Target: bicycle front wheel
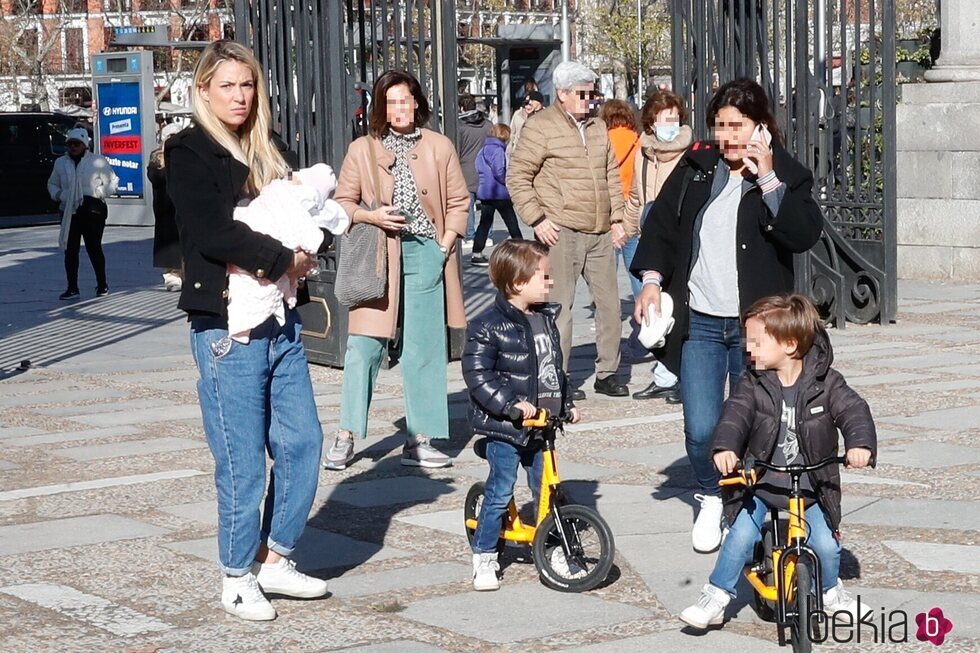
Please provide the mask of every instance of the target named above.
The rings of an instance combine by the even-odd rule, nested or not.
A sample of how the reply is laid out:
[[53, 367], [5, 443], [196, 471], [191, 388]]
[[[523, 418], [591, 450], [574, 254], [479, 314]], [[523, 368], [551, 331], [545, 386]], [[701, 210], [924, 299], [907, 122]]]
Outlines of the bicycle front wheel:
[[810, 630], [811, 618], [813, 611], [813, 585], [814, 581], [811, 566], [798, 560], [795, 569], [796, 590], [793, 602], [795, 613], [790, 625], [791, 644], [794, 653], [811, 653], [812, 646]]
[[537, 528], [532, 547], [533, 560], [543, 583], [553, 589], [565, 592], [581, 592], [593, 589], [606, 579], [612, 566], [615, 553], [615, 547], [612, 533], [608, 525], [597, 512], [587, 507], [578, 505], [560, 506], [561, 526], [569, 544], [570, 555], [566, 556], [562, 543], [562, 539], [553, 512], [548, 515]]

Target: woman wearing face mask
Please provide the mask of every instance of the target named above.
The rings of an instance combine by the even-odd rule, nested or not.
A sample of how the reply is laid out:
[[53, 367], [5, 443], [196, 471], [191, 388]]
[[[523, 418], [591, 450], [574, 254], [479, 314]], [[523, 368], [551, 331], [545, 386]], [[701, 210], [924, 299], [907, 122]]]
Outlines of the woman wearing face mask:
[[430, 108], [418, 79], [403, 71], [387, 71], [376, 80], [369, 120], [371, 133], [353, 142], [341, 167], [335, 197], [355, 223], [367, 223], [385, 231], [387, 236], [388, 276], [385, 296], [351, 308], [342, 388], [340, 429], [323, 462], [326, 469], [342, 470], [353, 460], [354, 437], [365, 438], [374, 382], [390, 341], [400, 328], [400, 364], [404, 380], [407, 434], [401, 457], [402, 465], [432, 468], [451, 466], [452, 459], [432, 446], [429, 440], [449, 438], [446, 327], [464, 329], [466, 324], [455, 246], [458, 235], [465, 233], [470, 196], [454, 146], [448, 138], [422, 127], [429, 121]]
[[710, 440], [723, 406], [725, 379], [732, 389], [745, 364], [739, 313], [761, 297], [790, 292], [794, 289], [793, 254], [808, 251], [819, 239], [823, 223], [822, 213], [812, 196], [813, 174], [786, 152], [764, 88], [750, 79], [739, 79], [721, 86], [708, 105], [707, 120], [714, 142], [695, 142], [685, 153], [660, 192], [643, 227], [630, 272], [644, 283], [633, 318], [642, 320], [651, 304], [659, 311], [661, 287], [674, 299], [675, 326], [665, 348], [668, 369], [679, 369], [687, 453], [702, 494], [695, 495], [702, 505], [692, 532], [693, 549], [710, 553], [720, 545], [722, 505], [718, 484], [719, 476], [711, 461]]
[[[685, 124], [687, 117], [682, 98], [668, 91], [659, 90], [648, 98], [641, 111], [642, 133], [640, 137], [641, 154], [634, 159], [632, 182], [625, 210], [624, 228], [628, 239], [622, 249], [625, 266], [630, 267], [639, 241], [639, 232], [642, 227], [641, 219], [645, 217], [644, 207], [655, 200], [686, 149], [691, 145], [694, 136], [691, 128]], [[681, 402], [680, 392], [676, 370], [670, 370], [664, 362], [660, 360], [654, 368], [654, 380], [648, 387], [633, 394], [634, 399], [664, 398], [668, 403], [676, 404]], [[641, 281], [631, 274], [630, 278], [634, 299], [638, 299], [642, 288]]]

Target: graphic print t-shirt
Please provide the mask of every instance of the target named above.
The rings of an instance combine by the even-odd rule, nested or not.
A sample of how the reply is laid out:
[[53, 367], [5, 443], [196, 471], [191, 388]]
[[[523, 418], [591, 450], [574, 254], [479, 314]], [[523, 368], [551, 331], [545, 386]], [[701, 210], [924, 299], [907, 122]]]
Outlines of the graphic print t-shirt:
[[551, 338], [546, 327], [546, 317], [536, 313], [531, 313], [527, 315], [531, 327], [538, 364], [538, 395], [536, 405], [540, 408], [544, 408], [554, 415], [560, 415], [562, 407], [562, 396], [559, 372], [556, 366], [556, 357]]
[[[769, 463], [781, 466], [796, 464], [806, 464], [797, 432], [796, 410], [798, 391], [798, 383], [791, 386], [782, 388], [783, 394], [779, 434]], [[788, 507], [788, 498], [792, 485], [790, 475], [767, 470], [756, 488], [756, 496], [769, 505], [784, 509]], [[801, 477], [800, 484], [806, 498], [806, 506], [816, 497], [808, 473]]]

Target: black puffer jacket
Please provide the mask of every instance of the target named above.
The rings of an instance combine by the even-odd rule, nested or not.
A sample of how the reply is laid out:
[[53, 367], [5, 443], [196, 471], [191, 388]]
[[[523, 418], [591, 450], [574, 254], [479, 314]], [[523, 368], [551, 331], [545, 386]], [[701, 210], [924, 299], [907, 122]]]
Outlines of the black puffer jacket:
[[[871, 450], [874, 465], [877, 444], [876, 429], [868, 404], [848, 385], [842, 375], [832, 368], [833, 354], [827, 333], [821, 329], [817, 334], [811, 349], [804, 357], [803, 370], [800, 378], [796, 411], [796, 427], [805, 462], [814, 463], [838, 453], [838, 428], [843, 435], [845, 448], [865, 447]], [[775, 371], [749, 369], [741, 377], [734, 391], [725, 403], [722, 415], [714, 431], [712, 453], [728, 450], [735, 452], [742, 459], [749, 455], [759, 460], [770, 461], [778, 438], [783, 392]], [[841, 518], [840, 466], [827, 466], [809, 475], [830, 528], [837, 533]], [[742, 504], [744, 486], [725, 486], [725, 519], [732, 524]]]
[[[471, 400], [470, 415], [474, 433], [494, 439], [506, 441], [520, 447], [527, 446], [531, 431], [506, 417], [509, 409], [522, 400], [537, 403], [538, 363], [531, 326], [524, 313], [511, 304], [498, 292], [494, 305], [468, 324], [466, 342], [462, 358], [462, 370]], [[567, 388], [567, 377], [563, 370], [559, 334], [554, 321], [560, 310], [559, 304], [544, 304], [534, 309], [548, 318], [545, 322], [551, 338], [562, 389], [563, 403], [566, 413], [572, 405]]]

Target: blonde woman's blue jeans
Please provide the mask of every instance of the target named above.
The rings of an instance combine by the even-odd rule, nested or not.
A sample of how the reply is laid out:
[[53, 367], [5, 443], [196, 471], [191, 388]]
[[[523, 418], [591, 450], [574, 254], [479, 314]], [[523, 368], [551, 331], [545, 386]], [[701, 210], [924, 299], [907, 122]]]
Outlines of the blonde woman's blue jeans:
[[[447, 382], [448, 355], [446, 337], [445, 301], [443, 273], [444, 256], [436, 243], [429, 238], [406, 236], [401, 239], [401, 316], [400, 366], [402, 371], [408, 433], [410, 437], [420, 435], [435, 439], [449, 438]], [[368, 417], [375, 381], [388, 345], [388, 339], [351, 334], [348, 338], [342, 389], [340, 428], [362, 438], [366, 437]]]

